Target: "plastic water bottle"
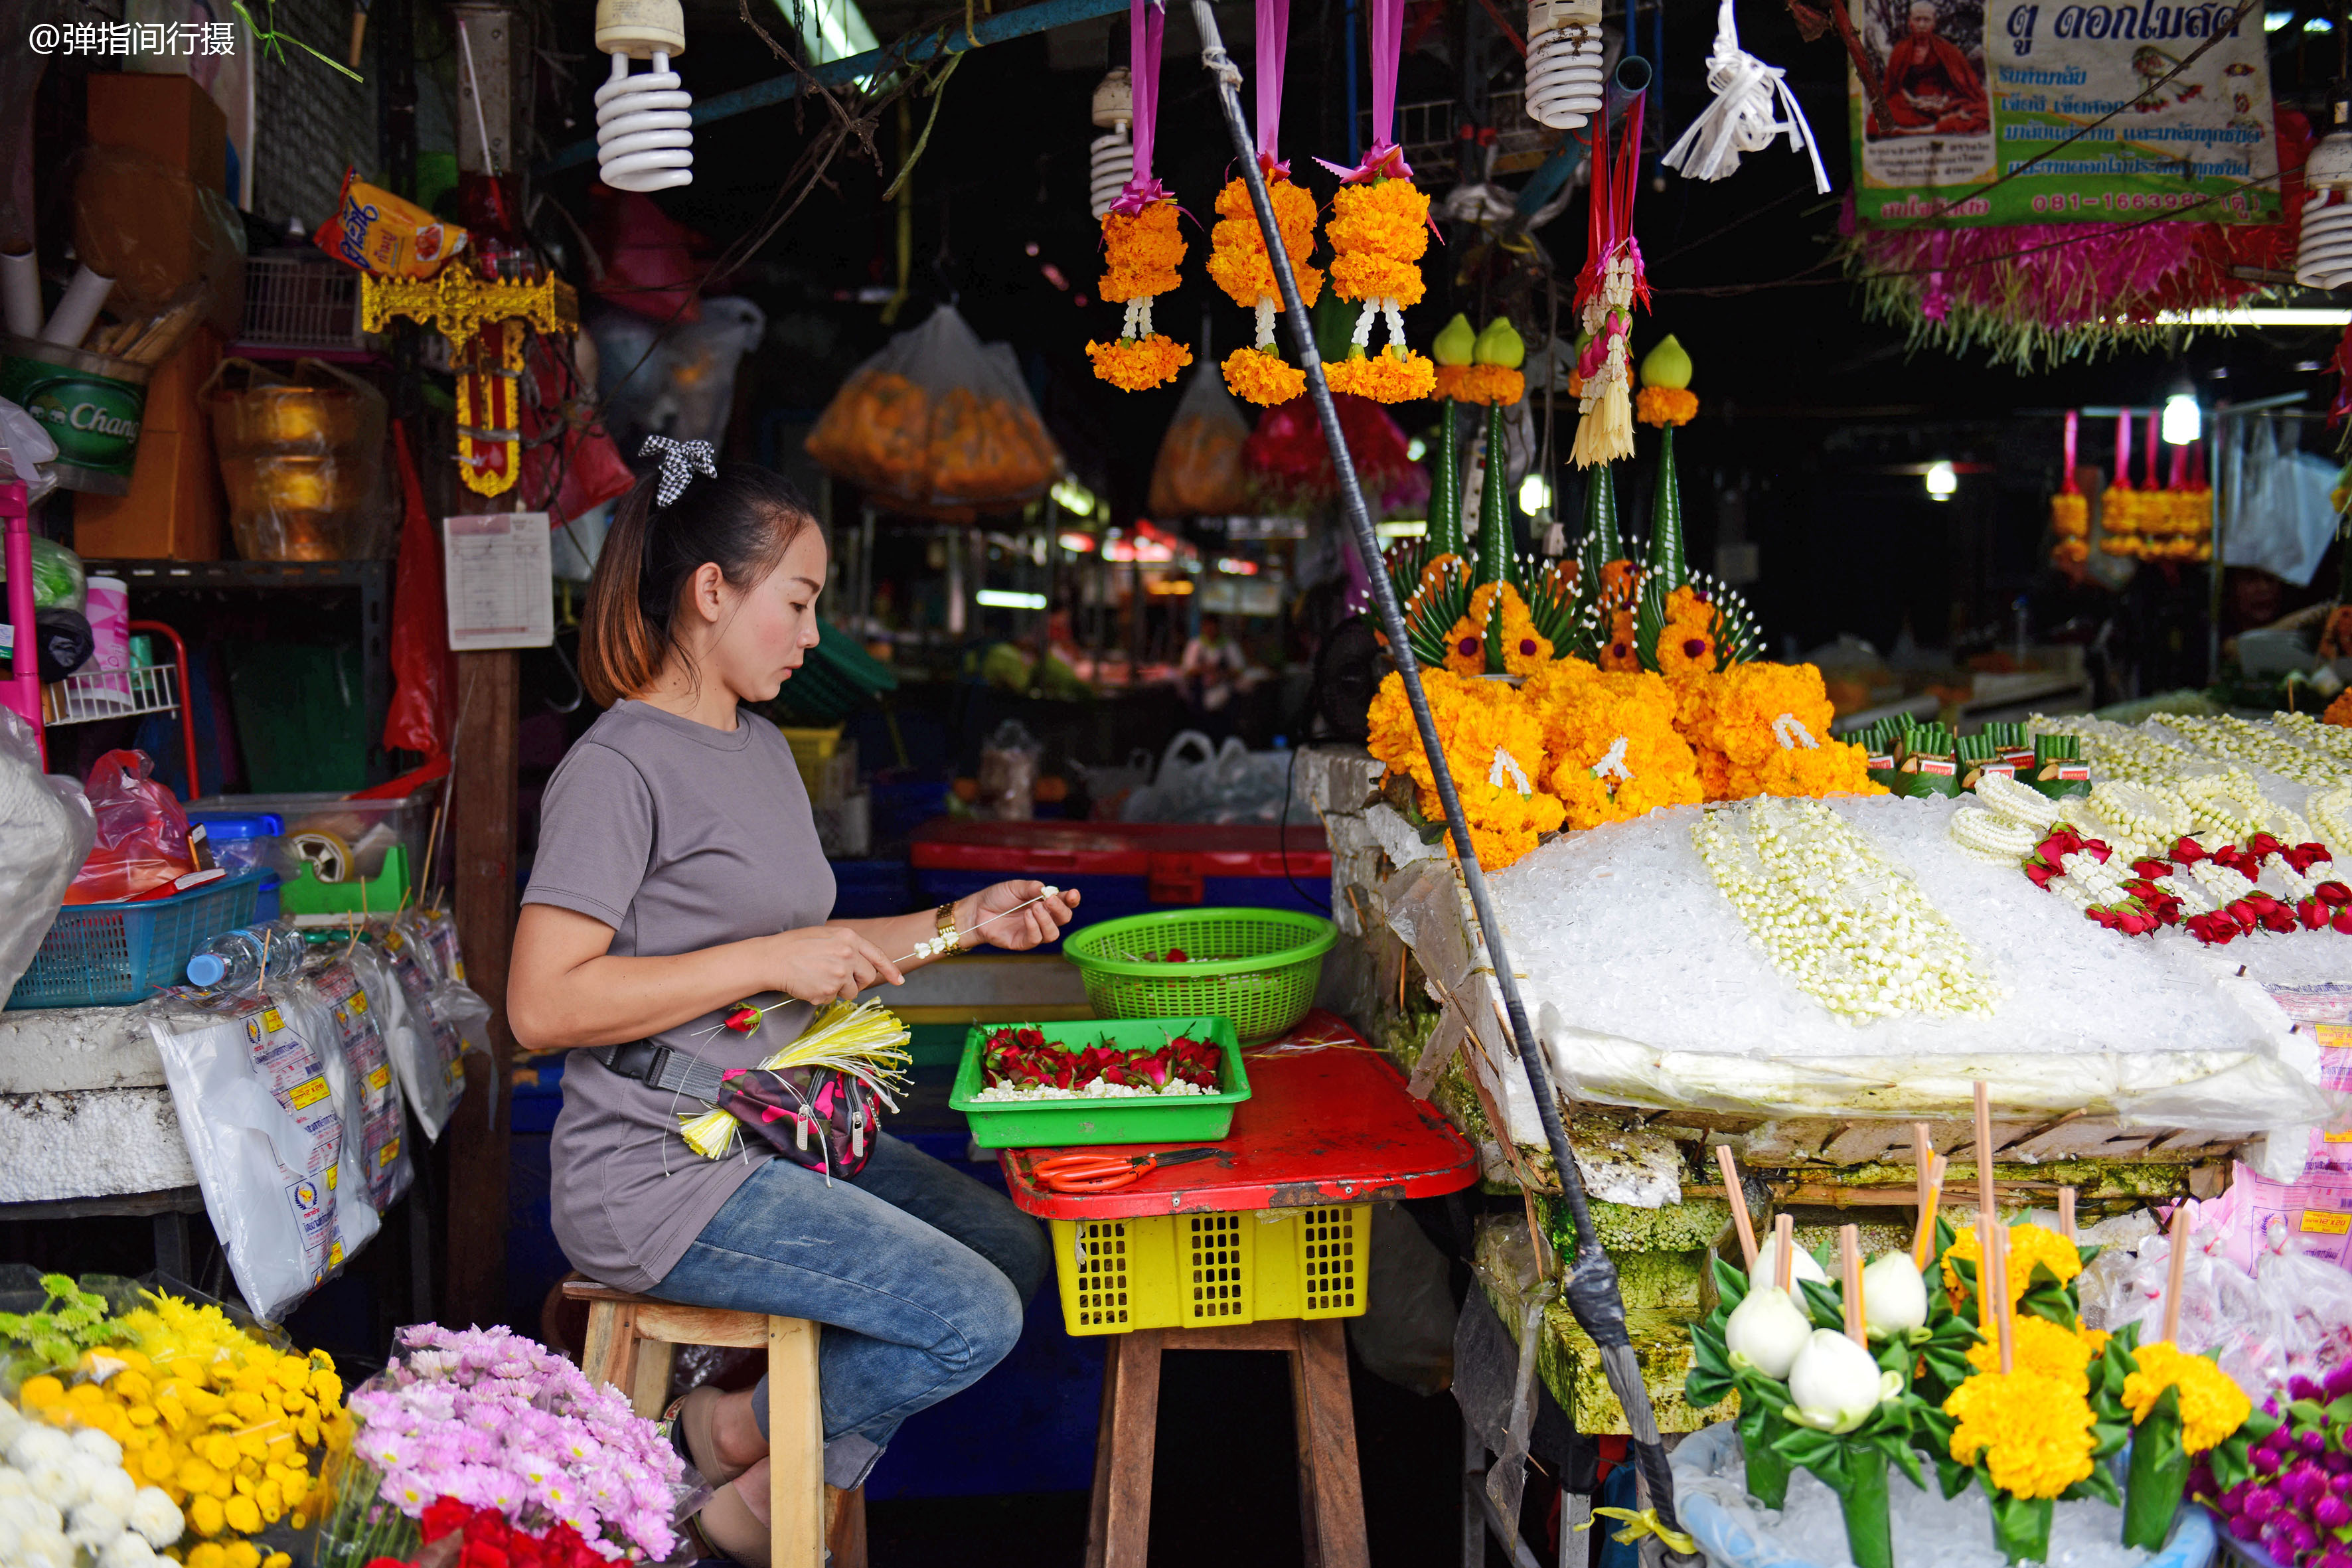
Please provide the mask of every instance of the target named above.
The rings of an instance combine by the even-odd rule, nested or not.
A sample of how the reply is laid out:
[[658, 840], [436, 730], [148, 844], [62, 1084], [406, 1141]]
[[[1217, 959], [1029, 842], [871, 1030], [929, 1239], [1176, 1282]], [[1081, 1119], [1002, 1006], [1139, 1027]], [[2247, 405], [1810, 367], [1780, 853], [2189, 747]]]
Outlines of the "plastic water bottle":
[[300, 967], [308, 948], [300, 933], [284, 924], [260, 924], [226, 931], [206, 940], [190, 957], [185, 971], [189, 983], [201, 988], [236, 991], [246, 990], [265, 978], [289, 975]]

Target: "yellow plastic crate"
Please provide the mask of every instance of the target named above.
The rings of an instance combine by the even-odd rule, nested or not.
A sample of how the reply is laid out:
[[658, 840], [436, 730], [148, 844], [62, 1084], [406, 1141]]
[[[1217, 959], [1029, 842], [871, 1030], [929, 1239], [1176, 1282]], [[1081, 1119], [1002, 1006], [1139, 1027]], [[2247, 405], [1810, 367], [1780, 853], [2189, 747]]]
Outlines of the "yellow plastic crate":
[[1360, 1315], [1365, 1311], [1370, 1205], [1196, 1214], [1125, 1219], [1050, 1222], [1066, 1329], [1074, 1335]]

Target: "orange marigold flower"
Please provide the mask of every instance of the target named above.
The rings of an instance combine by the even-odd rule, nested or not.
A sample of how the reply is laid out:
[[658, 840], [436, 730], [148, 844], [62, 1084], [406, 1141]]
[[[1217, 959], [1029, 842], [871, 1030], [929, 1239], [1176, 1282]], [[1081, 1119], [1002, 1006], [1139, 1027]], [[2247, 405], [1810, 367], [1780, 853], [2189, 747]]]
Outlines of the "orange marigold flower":
[[1688, 423], [1698, 412], [1698, 400], [1688, 389], [1645, 385], [1641, 388], [1635, 398], [1635, 416], [1640, 422], [1656, 426], [1679, 426]]
[[1418, 263], [1375, 254], [1342, 252], [1336, 257], [1329, 270], [1335, 292], [1346, 300], [1394, 299], [1402, 309], [1418, 303], [1425, 295], [1425, 283]]
[[1471, 367], [1467, 365], [1450, 365], [1440, 363], [1435, 366], [1433, 394], [1438, 398], [1455, 398], [1459, 396], [1459, 390]]
[[1086, 349], [1097, 376], [1125, 391], [1141, 391], [1173, 381], [1181, 369], [1193, 362], [1188, 346], [1177, 343], [1164, 334], [1156, 333], [1142, 339], [1121, 338], [1109, 342], [1088, 342]]
[[1554, 659], [1554, 646], [1537, 631], [1525, 601], [1512, 584], [1498, 582], [1483, 585], [1475, 592], [1468, 612], [1449, 630], [1444, 664], [1449, 670], [1466, 677], [1486, 674], [1486, 644], [1496, 603], [1499, 597], [1502, 607], [1502, 662], [1505, 672], [1526, 677], [1548, 667]]
[[1392, 346], [1369, 357], [1358, 352], [1342, 361], [1326, 363], [1327, 380], [1332, 391], [1357, 395], [1384, 405], [1430, 397], [1434, 383], [1434, 365], [1427, 357], [1409, 349], [1401, 353]]
[[1630, 561], [1622, 559], [1607, 563], [1603, 565], [1601, 602], [1604, 608], [1622, 608], [1631, 605], [1638, 584], [1638, 571]]
[[1483, 405], [1509, 405], [1518, 402], [1525, 393], [1525, 377], [1519, 370], [1491, 364], [1475, 363], [1465, 368], [1457, 391], [1453, 395], [1462, 401]]
[[[1220, 219], [1212, 231], [1212, 254], [1207, 267], [1212, 279], [1242, 308], [1254, 310], [1260, 299], [1272, 299], [1281, 310], [1280, 294], [1244, 180], [1235, 177], [1220, 191], [1214, 205]], [[1303, 303], [1311, 307], [1320, 295], [1325, 275], [1304, 260], [1313, 248], [1316, 205], [1310, 194], [1277, 174], [1268, 177], [1268, 192]]]
[[1177, 205], [1171, 198], [1151, 204], [1132, 216], [1108, 212], [1102, 220], [1107, 268], [1097, 291], [1103, 300], [1118, 302], [1168, 292], [1181, 282], [1177, 268], [1189, 248], [1179, 229]]
[[1610, 638], [1600, 656], [1600, 668], [1605, 671], [1635, 671], [1641, 668], [1636, 644], [1633, 616], [1630, 611], [1621, 609], [1612, 613]]
[[2334, 699], [2323, 715], [2323, 722], [2343, 727], [2352, 727], [2352, 689]]
[[1659, 674], [1670, 679], [1698, 673], [1712, 673], [1717, 668], [1718, 652], [1709, 624], [1670, 621], [1660, 632], [1654, 654]]
[[1385, 180], [1341, 187], [1334, 200], [1332, 216], [1325, 229], [1335, 253], [1330, 273], [1335, 292], [1348, 300], [1394, 299], [1402, 308], [1420, 301], [1425, 290], [1418, 265], [1428, 246], [1429, 197], [1406, 180]]
[[1305, 388], [1304, 371], [1286, 362], [1273, 352], [1244, 346], [1230, 354], [1222, 365], [1224, 382], [1234, 396], [1261, 406], [1272, 406], [1303, 395]]

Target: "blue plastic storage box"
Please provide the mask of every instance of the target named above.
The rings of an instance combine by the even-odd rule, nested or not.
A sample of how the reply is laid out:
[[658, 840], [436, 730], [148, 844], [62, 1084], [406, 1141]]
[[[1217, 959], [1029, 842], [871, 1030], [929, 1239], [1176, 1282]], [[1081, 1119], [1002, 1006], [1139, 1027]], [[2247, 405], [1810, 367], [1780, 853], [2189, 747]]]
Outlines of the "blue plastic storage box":
[[7, 998], [7, 1009], [129, 1005], [181, 983], [187, 961], [197, 946], [214, 935], [253, 922], [266, 872], [251, 868], [166, 899], [75, 905], [62, 908], [30, 964]]

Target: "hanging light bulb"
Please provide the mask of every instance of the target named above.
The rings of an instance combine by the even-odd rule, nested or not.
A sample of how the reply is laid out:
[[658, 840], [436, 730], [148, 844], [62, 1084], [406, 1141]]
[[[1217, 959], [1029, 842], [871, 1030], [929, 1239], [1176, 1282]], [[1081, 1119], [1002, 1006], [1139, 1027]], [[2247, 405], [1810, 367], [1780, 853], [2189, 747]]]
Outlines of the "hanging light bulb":
[[[670, 62], [685, 49], [682, 11], [677, 0], [597, 0], [595, 47], [612, 57], [612, 76], [595, 93], [599, 173], [605, 184], [623, 191], [651, 192], [692, 183], [691, 98]], [[649, 59], [651, 70], [632, 75], [631, 59]]]
[[2201, 412], [2193, 393], [2182, 392], [2169, 395], [2162, 406], [2159, 435], [2165, 443], [2176, 446], [2190, 446], [2199, 439], [2201, 429]]
[[1937, 501], [1948, 501], [1957, 491], [1958, 480], [1956, 467], [1949, 460], [1938, 460], [1928, 467], [1925, 474], [1925, 488], [1930, 499]]
[[1529, 0], [1524, 105], [1529, 119], [1552, 130], [1570, 130], [1583, 126], [1601, 107], [1603, 86], [1601, 0]]
[[1097, 220], [1102, 219], [1133, 174], [1133, 147], [1129, 131], [1133, 118], [1131, 80], [1129, 67], [1112, 68], [1096, 89], [1091, 101], [1091, 122], [1107, 132], [1091, 143], [1089, 165], [1090, 212]]
[[2309, 154], [2304, 170], [2309, 194], [2302, 215], [2295, 281], [2306, 287], [2332, 289], [2352, 279], [2352, 205], [2347, 205], [2347, 193], [2352, 190], [2352, 100], [2340, 95], [2331, 101], [2332, 128]]

